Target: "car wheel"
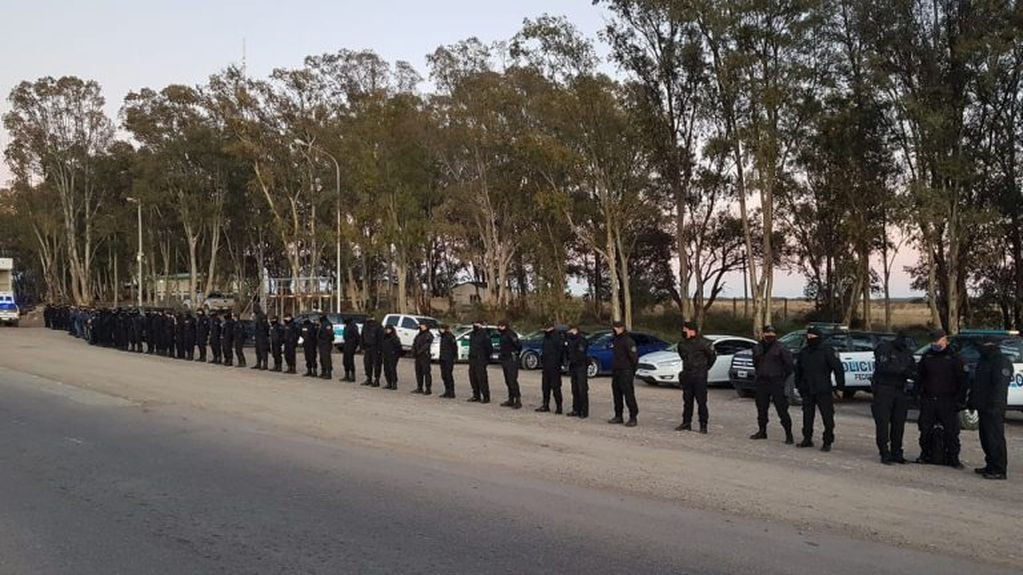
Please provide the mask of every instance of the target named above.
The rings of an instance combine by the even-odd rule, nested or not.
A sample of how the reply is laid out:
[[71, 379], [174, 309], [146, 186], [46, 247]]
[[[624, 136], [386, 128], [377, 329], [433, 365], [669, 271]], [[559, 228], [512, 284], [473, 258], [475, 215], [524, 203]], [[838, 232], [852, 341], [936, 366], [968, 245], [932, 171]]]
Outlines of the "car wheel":
[[850, 400], [854, 398], [857, 394], [857, 390], [856, 390], [847, 389], [842, 391], [842, 398], [846, 400]]
[[587, 374], [588, 378], [593, 378], [597, 376], [600, 371], [600, 367], [597, 360], [590, 358], [587, 368]]
[[524, 369], [529, 370], [534, 370], [538, 369], [539, 365], [539, 358], [537, 354], [533, 352], [528, 352], [523, 354], [520, 360], [521, 365]]

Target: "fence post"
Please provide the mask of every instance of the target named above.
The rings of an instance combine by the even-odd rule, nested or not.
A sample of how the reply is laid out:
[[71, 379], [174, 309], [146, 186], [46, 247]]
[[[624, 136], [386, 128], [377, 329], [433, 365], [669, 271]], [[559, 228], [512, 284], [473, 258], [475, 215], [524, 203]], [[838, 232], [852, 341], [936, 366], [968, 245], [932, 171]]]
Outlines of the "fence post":
[[788, 319], [788, 304], [789, 300], [786, 296], [784, 299], [783, 297], [783, 318], [786, 322]]

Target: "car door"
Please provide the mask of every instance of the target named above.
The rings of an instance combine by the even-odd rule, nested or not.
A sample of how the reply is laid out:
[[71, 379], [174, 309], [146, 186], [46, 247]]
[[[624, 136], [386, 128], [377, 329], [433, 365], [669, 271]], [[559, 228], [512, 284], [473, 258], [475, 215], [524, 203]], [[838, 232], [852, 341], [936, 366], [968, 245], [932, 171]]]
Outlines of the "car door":
[[746, 350], [750, 350], [754, 347], [755, 343], [742, 340], [725, 339], [716, 341], [713, 345], [717, 356], [714, 364], [708, 374], [708, 383], [723, 383], [727, 384], [729, 381], [729, 371], [734, 354], [740, 351]]
[[409, 316], [402, 316], [399, 324], [396, 329], [403, 347], [407, 349], [411, 348], [414, 339], [418, 330], [418, 322], [413, 318]]

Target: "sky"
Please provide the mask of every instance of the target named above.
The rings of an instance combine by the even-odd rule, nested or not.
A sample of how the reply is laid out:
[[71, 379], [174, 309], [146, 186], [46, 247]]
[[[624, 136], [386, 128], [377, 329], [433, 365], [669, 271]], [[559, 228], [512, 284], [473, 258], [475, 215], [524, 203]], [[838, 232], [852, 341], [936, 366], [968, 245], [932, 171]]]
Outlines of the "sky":
[[[198, 84], [227, 65], [242, 62], [243, 48], [248, 72], [255, 76], [267, 75], [274, 68], [299, 66], [305, 56], [346, 49], [372, 49], [389, 61], [406, 60], [426, 75], [425, 56], [439, 46], [474, 36], [486, 42], [508, 39], [518, 31], [525, 18], [547, 14], [567, 16], [586, 36], [595, 37], [608, 18], [603, 8], [593, 6], [591, 0], [369, 0], [294, 0], [287, 2], [264, 0], [164, 0], [158, 3], [150, 0], [0, 0], [0, 9], [5, 25], [0, 41], [3, 64], [0, 68], [0, 113], [8, 111], [6, 96], [18, 82], [49, 76], [73, 75], [98, 81], [103, 88], [109, 114], [115, 119], [126, 94], [147, 87], [159, 89], [171, 83]], [[905, 249], [893, 281], [893, 296], [914, 295], [902, 267], [913, 263], [916, 255]], [[775, 282], [775, 294], [795, 298], [803, 294], [803, 278], [780, 273]], [[742, 296], [742, 277], [730, 277], [726, 296]], [[0, 169], [0, 184], [11, 177], [4, 165]], [[7, 145], [7, 135], [0, 127], [0, 148]]]

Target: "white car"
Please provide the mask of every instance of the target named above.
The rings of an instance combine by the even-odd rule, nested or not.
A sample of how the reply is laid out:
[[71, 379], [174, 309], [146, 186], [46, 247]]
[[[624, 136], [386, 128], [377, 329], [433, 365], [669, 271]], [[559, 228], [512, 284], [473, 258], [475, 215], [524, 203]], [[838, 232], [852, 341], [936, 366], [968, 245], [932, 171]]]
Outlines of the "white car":
[[387, 314], [381, 323], [382, 327], [393, 326], [404, 349], [407, 350], [411, 349], [413, 341], [419, 330], [419, 324], [426, 324], [434, 336], [435, 340], [439, 338], [438, 321], [432, 317], [401, 314]]
[[[469, 341], [473, 326], [471, 325], [460, 325], [455, 327], [451, 330], [456, 342], [456, 347], [457, 351], [456, 362], [468, 362], [469, 358]], [[500, 333], [496, 325], [487, 325], [482, 327], [489, 333], [494, 351], [489, 361], [494, 362], [498, 361], [498, 350], [500, 339]], [[431, 346], [431, 361], [439, 361], [440, 357], [440, 336], [435, 334], [435, 338]]]
[[[637, 378], [651, 385], [662, 385], [679, 386], [679, 375], [682, 370], [682, 362], [677, 351], [677, 343], [665, 350], [647, 354], [640, 358], [636, 374]], [[756, 341], [748, 338], [723, 335], [708, 335], [704, 337], [710, 341], [717, 354], [717, 358], [708, 375], [708, 384], [713, 385], [729, 385], [729, 371], [732, 361], [732, 356], [739, 351], [750, 350], [756, 345]]]
[[0, 293], [0, 324], [16, 327], [19, 325], [20, 311], [16, 303], [13, 293]]

